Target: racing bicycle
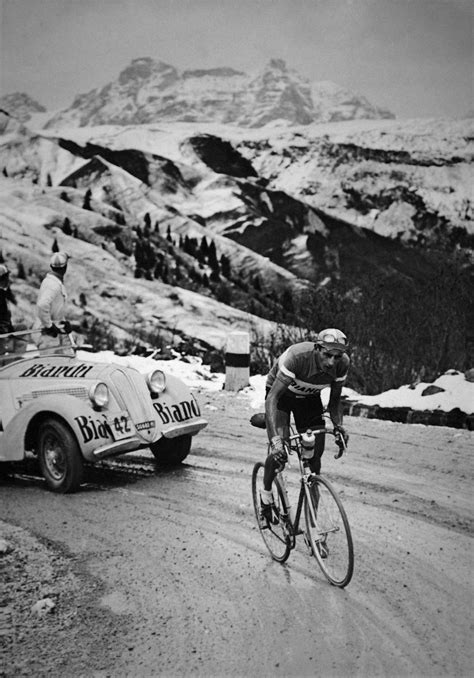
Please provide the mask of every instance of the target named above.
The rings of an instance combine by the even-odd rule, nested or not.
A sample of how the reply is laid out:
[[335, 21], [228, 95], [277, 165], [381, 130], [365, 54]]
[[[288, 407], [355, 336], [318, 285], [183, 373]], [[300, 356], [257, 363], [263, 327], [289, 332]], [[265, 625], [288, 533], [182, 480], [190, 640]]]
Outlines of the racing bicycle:
[[[299, 494], [295, 513], [291, 505], [283, 469], [278, 471], [273, 482], [273, 502], [270, 518], [261, 518], [260, 489], [263, 485], [264, 464], [260, 461], [255, 464], [252, 475], [252, 493], [256, 519], [261, 536], [273, 559], [281, 563], [285, 563], [296, 544], [296, 537], [302, 534], [310, 555], [314, 557], [325, 576], [332, 585], [343, 588], [349, 584], [353, 573], [354, 561], [353, 542], [347, 516], [339, 496], [326, 478], [311, 471], [305, 458], [301, 434], [290, 429], [288, 453], [297, 457], [300, 476]], [[315, 435], [333, 435], [339, 448], [334, 457], [339, 458], [346, 448], [343, 438], [339, 431], [325, 428], [312, 430]], [[254, 425], [265, 429], [264, 415], [255, 415], [250, 422]], [[300, 520], [304, 511], [305, 529], [300, 528]]]

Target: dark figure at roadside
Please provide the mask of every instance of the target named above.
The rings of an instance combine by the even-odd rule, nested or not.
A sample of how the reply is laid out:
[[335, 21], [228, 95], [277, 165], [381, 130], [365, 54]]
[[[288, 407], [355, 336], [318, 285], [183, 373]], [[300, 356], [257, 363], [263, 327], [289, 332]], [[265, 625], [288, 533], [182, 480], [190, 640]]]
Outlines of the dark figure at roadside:
[[[327, 409], [335, 429], [339, 429], [347, 445], [348, 436], [342, 424], [343, 417], [341, 402], [342, 389], [346, 379], [350, 363], [347, 338], [339, 329], [324, 329], [318, 334], [315, 342], [303, 342], [292, 345], [277, 360], [268, 374], [266, 384], [265, 418], [267, 432], [270, 444], [270, 451], [265, 462], [264, 487], [261, 491], [262, 518], [271, 515], [271, 506], [273, 499], [271, 489], [275, 474], [287, 461], [287, 441], [289, 437], [290, 416], [293, 415], [297, 432], [305, 432], [308, 428], [319, 429], [324, 428], [323, 409], [320, 393], [323, 388], [330, 387], [330, 395]], [[325, 436], [320, 435], [316, 437], [314, 457], [309, 460], [309, 466], [314, 473], [319, 474], [321, 469], [321, 457], [324, 451]]]
[[9, 270], [6, 265], [0, 263], [0, 334], [4, 334], [13, 331], [13, 326], [11, 320], [11, 314], [9, 306], [9, 302], [16, 303], [16, 300], [10, 287]]

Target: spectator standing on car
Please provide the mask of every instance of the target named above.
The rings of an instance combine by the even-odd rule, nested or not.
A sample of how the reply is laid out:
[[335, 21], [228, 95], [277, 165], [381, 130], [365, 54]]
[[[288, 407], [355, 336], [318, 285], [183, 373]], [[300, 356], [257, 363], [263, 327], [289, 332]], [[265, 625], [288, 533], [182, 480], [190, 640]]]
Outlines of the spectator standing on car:
[[9, 306], [9, 302], [16, 303], [15, 298], [10, 288], [9, 270], [6, 265], [0, 263], [0, 334], [8, 333], [13, 331], [13, 327], [11, 321], [11, 314]]
[[52, 352], [64, 353], [62, 347], [69, 344], [66, 339], [65, 335], [70, 333], [71, 329], [70, 323], [65, 319], [65, 311], [67, 300], [67, 294], [64, 282], [69, 256], [64, 252], [55, 252], [50, 259], [51, 271], [47, 273], [41, 284], [37, 301], [37, 318], [32, 329], [41, 329], [41, 334], [37, 340], [38, 349], [43, 350], [50, 347], [60, 348]]

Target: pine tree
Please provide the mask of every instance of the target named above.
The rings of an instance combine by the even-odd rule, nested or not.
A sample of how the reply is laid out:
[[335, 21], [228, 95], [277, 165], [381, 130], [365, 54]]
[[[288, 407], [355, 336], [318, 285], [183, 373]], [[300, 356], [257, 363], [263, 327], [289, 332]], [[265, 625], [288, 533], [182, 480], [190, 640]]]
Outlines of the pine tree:
[[229, 279], [231, 276], [230, 260], [229, 259], [225, 254], [223, 254], [220, 259], [220, 265], [222, 274], [225, 278]]
[[92, 193], [90, 187], [86, 192], [84, 198], [83, 205], [83, 209], [91, 210], [91, 203]]
[[170, 225], [168, 225], [167, 230], [167, 234], [166, 238], [171, 244], [173, 241], [172, 239]]
[[114, 243], [117, 250], [123, 254], [129, 256], [133, 253], [132, 252], [123, 242], [122, 237], [118, 236], [114, 239]]
[[52, 185], [52, 179], [50, 174], [48, 172], [46, 183], [48, 187], [51, 187]]
[[162, 263], [159, 259], [156, 263], [154, 271], [154, 275], [155, 279], [160, 279], [162, 274]]
[[69, 218], [67, 217], [64, 218], [62, 229], [63, 233], [67, 235], [71, 235], [72, 234], [72, 230]]
[[26, 275], [25, 271], [24, 266], [21, 260], [18, 262], [17, 277], [20, 279], [26, 279]]
[[7, 177], [9, 176], [6, 167], [4, 167], [3, 170], [3, 174], [6, 178]]
[[202, 254], [203, 260], [204, 262], [208, 256], [209, 252], [209, 245], [207, 241], [206, 236], [203, 236], [201, 240], [200, 249], [200, 253]]
[[215, 270], [219, 270], [219, 263], [217, 257], [216, 249], [214, 241], [211, 241], [208, 248], [208, 262], [212, 269]]
[[56, 237], [55, 239], [52, 246], [52, 252], [54, 253], [59, 251], [59, 247]]

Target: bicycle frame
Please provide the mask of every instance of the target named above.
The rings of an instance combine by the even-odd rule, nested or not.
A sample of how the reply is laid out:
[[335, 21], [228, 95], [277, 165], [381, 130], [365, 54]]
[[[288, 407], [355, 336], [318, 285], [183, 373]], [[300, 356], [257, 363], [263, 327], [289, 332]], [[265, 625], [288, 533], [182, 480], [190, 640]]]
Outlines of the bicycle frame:
[[[309, 470], [309, 467], [302, 455], [301, 433], [291, 433], [289, 440], [290, 447], [289, 454], [296, 454], [298, 459], [300, 474], [300, 487], [296, 511], [292, 516], [292, 508], [287, 489], [285, 477], [283, 474], [284, 468], [277, 473], [278, 478], [284, 494], [286, 511], [288, 516], [293, 538], [305, 531], [299, 529], [299, 524], [303, 507], [303, 503], [306, 490], [313, 472]], [[323, 429], [313, 429], [314, 435], [324, 435], [331, 434], [337, 437], [337, 434], [325, 428]], [[313, 508], [308, 496], [308, 502], [313, 519], [315, 519]], [[343, 439], [341, 439], [345, 449], [345, 445]]]

